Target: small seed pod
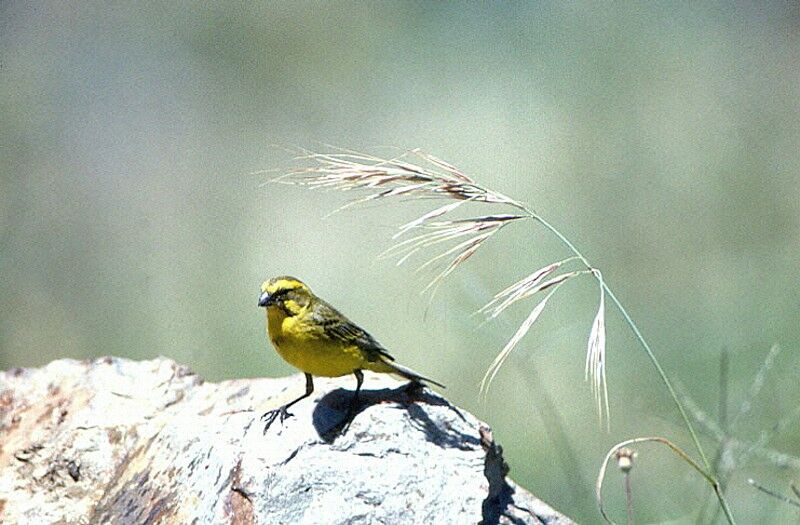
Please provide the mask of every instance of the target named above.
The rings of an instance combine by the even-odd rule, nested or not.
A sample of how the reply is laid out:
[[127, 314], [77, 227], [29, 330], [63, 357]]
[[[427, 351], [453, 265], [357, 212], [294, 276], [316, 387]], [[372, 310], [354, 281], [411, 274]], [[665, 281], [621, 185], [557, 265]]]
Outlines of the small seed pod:
[[637, 452], [627, 447], [623, 447], [616, 451], [615, 458], [617, 459], [618, 467], [623, 473], [627, 474], [633, 467], [634, 462], [638, 454]]

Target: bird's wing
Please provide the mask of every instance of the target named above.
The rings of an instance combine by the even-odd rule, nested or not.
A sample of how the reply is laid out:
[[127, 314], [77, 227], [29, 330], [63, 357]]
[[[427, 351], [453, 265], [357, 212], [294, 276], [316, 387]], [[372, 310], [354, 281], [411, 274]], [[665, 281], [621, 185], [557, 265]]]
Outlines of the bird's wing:
[[350, 321], [333, 307], [324, 301], [317, 298], [316, 303], [311, 310], [315, 323], [322, 327], [323, 336], [331, 339], [336, 340], [356, 346], [364, 351], [368, 361], [377, 361], [381, 356], [390, 360], [394, 360], [387, 350], [366, 331]]

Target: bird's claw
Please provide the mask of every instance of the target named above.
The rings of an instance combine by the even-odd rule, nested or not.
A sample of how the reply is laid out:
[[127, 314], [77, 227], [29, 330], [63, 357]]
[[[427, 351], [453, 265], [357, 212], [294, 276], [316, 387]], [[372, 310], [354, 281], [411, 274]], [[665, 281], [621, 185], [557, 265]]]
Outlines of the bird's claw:
[[295, 416], [289, 412], [286, 406], [279, 407], [281, 408], [271, 410], [265, 413], [261, 416], [261, 420], [265, 421], [265, 426], [263, 431], [264, 435], [270, 427], [275, 421], [277, 419], [279, 419], [281, 424], [287, 419]]

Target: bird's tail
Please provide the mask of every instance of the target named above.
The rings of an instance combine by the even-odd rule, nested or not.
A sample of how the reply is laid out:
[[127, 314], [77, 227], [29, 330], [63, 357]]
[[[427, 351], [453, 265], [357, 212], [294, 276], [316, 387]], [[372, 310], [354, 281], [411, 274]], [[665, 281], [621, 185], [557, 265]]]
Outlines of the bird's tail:
[[442, 388], [446, 388], [444, 385], [436, 381], [423, 376], [411, 369], [402, 365], [382, 359], [369, 363], [371, 364], [367, 369], [377, 372], [395, 374], [414, 382], [421, 383], [423, 382], [432, 384]]

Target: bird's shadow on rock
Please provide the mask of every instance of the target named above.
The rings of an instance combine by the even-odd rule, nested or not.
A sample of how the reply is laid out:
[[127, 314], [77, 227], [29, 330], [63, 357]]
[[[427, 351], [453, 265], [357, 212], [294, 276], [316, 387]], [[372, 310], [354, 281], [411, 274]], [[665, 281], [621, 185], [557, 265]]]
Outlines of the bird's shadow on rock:
[[475, 436], [458, 431], [446, 421], [438, 424], [429, 415], [423, 405], [448, 407], [459, 419], [466, 420], [459, 410], [442, 397], [432, 392], [422, 385], [410, 383], [402, 387], [366, 390], [360, 392], [358, 403], [349, 418], [348, 413], [354, 392], [343, 388], [332, 390], [319, 399], [314, 409], [312, 417], [313, 425], [320, 438], [327, 443], [333, 443], [337, 437], [345, 434], [353, 420], [364, 410], [372, 405], [389, 404], [405, 409], [410, 419], [410, 424], [424, 433], [426, 440], [443, 447], [465, 449], [480, 447], [480, 440]]

